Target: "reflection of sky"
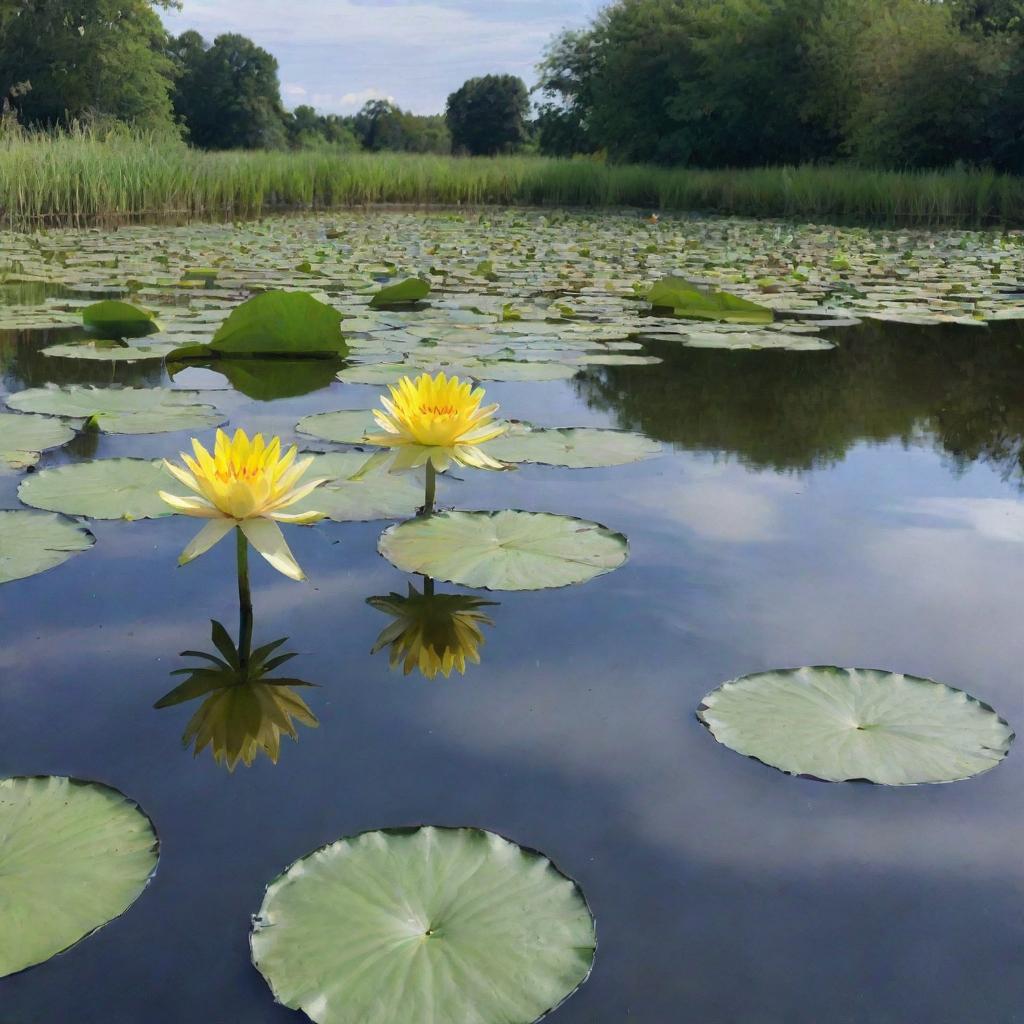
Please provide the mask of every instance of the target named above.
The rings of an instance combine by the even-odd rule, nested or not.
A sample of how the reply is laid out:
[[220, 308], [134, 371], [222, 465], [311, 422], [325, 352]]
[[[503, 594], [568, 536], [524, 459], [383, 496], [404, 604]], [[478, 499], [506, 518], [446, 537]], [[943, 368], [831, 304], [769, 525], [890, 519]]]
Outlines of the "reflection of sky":
[[[122, 786], [153, 816], [163, 836], [163, 859], [155, 885], [125, 918], [45, 968], [0, 983], [5, 1022], [288, 1022], [247, 962], [246, 925], [267, 881], [298, 855], [345, 833], [416, 821], [487, 826], [545, 851], [584, 884], [598, 919], [601, 950], [593, 979], [555, 1017], [566, 1024], [692, 1020], [703, 1024], [1009, 1022], [1024, 992], [1011, 960], [1020, 948], [1022, 766], [1018, 751], [995, 771], [967, 783], [896, 790], [793, 780], [717, 746], [692, 717], [701, 696], [727, 678], [772, 667], [829, 662], [895, 669], [942, 679], [994, 705], [1011, 723], [1023, 721], [1019, 597], [1024, 581], [1020, 546], [977, 511], [979, 501], [1016, 502], [1015, 492], [985, 468], [954, 478], [937, 454], [893, 445], [854, 446], [838, 466], [798, 476], [751, 471], [704, 453], [673, 453], [629, 467], [572, 472], [533, 465], [509, 474], [461, 473], [450, 492], [462, 508], [515, 507], [571, 513], [619, 528], [631, 538], [630, 564], [581, 588], [501, 596], [479, 665], [447, 681], [402, 677], [368, 654], [382, 622], [364, 598], [404, 588], [404, 577], [374, 553], [380, 524], [329, 524], [288, 534], [312, 582], [299, 587], [255, 561], [256, 641], [290, 635], [296, 675], [323, 685], [306, 696], [322, 726], [282, 745], [281, 763], [228, 774], [179, 748], [188, 709], [153, 712], [183, 649], [206, 646], [210, 617], [235, 626], [232, 550], [226, 543], [183, 570], [173, 564], [196, 525], [186, 520], [96, 524], [97, 547], [52, 573], [0, 588], [0, 771], [73, 773]], [[493, 386], [506, 413], [549, 423], [606, 423], [560, 384]], [[378, 389], [341, 387], [272, 405], [229, 401], [235, 421], [287, 432], [307, 411], [370, 404]], [[181, 437], [101, 438], [101, 454], [173, 454]], [[0, 478], [0, 500], [14, 493]]]

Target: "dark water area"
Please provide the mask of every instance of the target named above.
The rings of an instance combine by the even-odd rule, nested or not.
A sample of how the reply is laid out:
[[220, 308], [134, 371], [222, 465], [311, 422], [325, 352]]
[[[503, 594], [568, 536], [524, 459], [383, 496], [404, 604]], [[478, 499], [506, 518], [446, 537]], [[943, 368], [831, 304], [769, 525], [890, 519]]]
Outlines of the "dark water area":
[[[1018, 729], [1024, 720], [1020, 597], [1024, 590], [1024, 336], [1013, 326], [944, 329], [871, 325], [845, 330], [834, 352], [734, 352], [652, 344], [661, 365], [586, 368], [569, 381], [488, 385], [503, 414], [540, 424], [622, 426], [666, 442], [661, 457], [617, 468], [577, 470], [528, 465], [508, 474], [457, 472], [441, 502], [464, 509], [519, 508], [582, 516], [627, 534], [632, 558], [618, 571], [570, 589], [495, 594], [480, 663], [448, 678], [405, 677], [370, 649], [388, 620], [366, 599], [404, 589], [409, 579], [375, 552], [383, 523], [321, 525], [287, 535], [311, 582], [296, 585], [253, 560], [256, 643], [287, 636], [319, 726], [284, 741], [277, 766], [263, 758], [232, 773], [180, 745], [191, 707], [154, 710], [185, 650], [208, 648], [211, 618], [232, 626], [237, 612], [233, 550], [225, 543], [184, 569], [174, 563], [196, 528], [188, 519], [92, 523], [96, 547], [56, 570], [0, 587], [0, 774], [62, 774], [104, 781], [131, 795], [157, 823], [163, 851], [156, 877], [131, 911], [67, 953], [0, 983], [0, 1024], [280, 1024], [305, 1018], [277, 1005], [249, 960], [248, 929], [267, 882], [298, 857], [345, 834], [412, 823], [481, 826], [543, 851], [582, 885], [597, 919], [599, 950], [590, 981], [549, 1019], [558, 1024], [675, 1024], [1011, 1024], [1024, 1019], [1024, 824], [1024, 763], [1018, 750], [993, 772], [956, 784], [894, 788], [793, 779], [719, 746], [693, 716], [703, 695], [727, 679], [766, 669], [830, 663], [890, 669], [938, 679], [987, 701]], [[52, 338], [0, 336], [5, 392], [53, 381], [154, 385], [167, 382], [158, 363], [113, 367], [39, 355]], [[334, 382], [306, 395], [261, 402], [233, 392], [217, 399], [232, 424], [296, 439], [294, 424], [310, 412], [371, 406], [382, 389]], [[122, 455], [175, 456], [189, 435], [117, 436], [90, 434], [39, 463]], [[226, 388], [222, 376], [200, 368], [179, 374], [175, 386]], [[0, 508], [19, 508], [14, 474], [0, 476]]]

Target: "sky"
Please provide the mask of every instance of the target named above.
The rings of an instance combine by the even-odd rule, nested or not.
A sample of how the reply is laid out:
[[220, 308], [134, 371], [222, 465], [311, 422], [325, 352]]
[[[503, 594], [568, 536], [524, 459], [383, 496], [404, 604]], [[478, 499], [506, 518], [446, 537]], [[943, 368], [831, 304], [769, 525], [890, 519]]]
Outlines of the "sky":
[[191, 27], [210, 40], [222, 32], [241, 32], [272, 53], [279, 60], [282, 97], [287, 108], [309, 103], [321, 112], [353, 113], [369, 99], [388, 98], [416, 114], [442, 113], [447, 96], [469, 78], [489, 73], [519, 74], [530, 86], [535, 82], [534, 67], [551, 37], [564, 28], [583, 27], [607, 0], [183, 0], [182, 9], [162, 14], [168, 29], [177, 34]]

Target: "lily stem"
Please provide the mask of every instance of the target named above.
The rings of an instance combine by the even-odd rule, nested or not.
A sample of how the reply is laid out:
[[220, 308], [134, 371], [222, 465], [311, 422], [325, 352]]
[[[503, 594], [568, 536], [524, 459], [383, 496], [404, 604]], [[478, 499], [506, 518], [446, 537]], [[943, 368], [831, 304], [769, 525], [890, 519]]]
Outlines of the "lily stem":
[[431, 515], [434, 510], [436, 490], [436, 471], [432, 463], [428, 458], [426, 465], [425, 500], [423, 510], [423, 514], [427, 516]]
[[248, 541], [241, 529], [236, 527], [236, 540], [239, 604], [239, 638], [238, 647], [240, 667], [244, 676], [247, 671], [251, 651], [253, 628], [253, 611], [250, 586], [248, 560]]

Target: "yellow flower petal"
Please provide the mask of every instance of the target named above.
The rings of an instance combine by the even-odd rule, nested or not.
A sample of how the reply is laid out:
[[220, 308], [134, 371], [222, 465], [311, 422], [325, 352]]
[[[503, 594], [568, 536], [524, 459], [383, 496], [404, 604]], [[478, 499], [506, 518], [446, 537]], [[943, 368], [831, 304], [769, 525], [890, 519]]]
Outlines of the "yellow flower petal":
[[213, 519], [195, 536], [179, 557], [179, 565], [184, 565], [203, 554], [211, 548], [232, 530], [236, 525], [233, 521], [224, 519]]
[[246, 537], [256, 550], [277, 570], [288, 577], [297, 581], [302, 581], [306, 578], [291, 552], [277, 523], [267, 519], [249, 519], [238, 524]]

